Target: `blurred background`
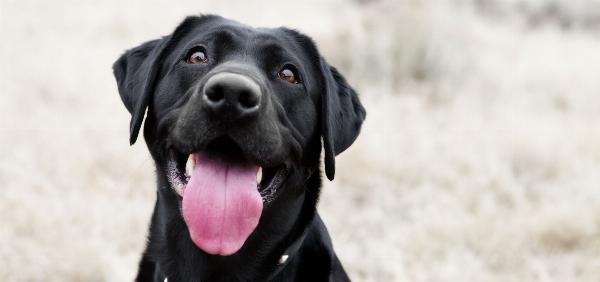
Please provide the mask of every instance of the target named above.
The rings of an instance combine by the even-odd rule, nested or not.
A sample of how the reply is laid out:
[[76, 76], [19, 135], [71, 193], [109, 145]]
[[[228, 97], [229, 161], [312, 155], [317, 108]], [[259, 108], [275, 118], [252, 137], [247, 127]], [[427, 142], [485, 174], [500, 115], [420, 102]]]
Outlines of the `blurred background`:
[[187, 14], [216, 13], [255, 26], [290, 26], [313, 36], [325, 57], [342, 71], [359, 92], [369, 114], [360, 137], [353, 146], [339, 157], [336, 181], [326, 183], [319, 209], [332, 235], [336, 249], [352, 279], [362, 281], [600, 281], [600, 0], [429, 0], [233, 1], [0, 0], [0, 281], [131, 281], [136, 273], [155, 197], [153, 164], [142, 141], [130, 148], [128, 144], [129, 116], [120, 100], [110, 66], [124, 50], [171, 32]]

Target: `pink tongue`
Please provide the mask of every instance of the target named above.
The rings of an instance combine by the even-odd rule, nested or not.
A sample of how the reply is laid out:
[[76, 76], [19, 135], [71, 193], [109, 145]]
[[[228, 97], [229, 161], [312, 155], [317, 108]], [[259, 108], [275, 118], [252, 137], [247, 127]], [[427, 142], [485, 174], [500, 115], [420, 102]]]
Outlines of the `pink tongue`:
[[227, 256], [235, 253], [240, 249], [257, 225], [263, 208], [262, 199], [258, 191], [256, 174], [258, 170], [257, 166], [245, 164], [234, 164], [216, 159], [210, 159], [198, 153], [196, 157], [196, 164], [184, 192], [182, 206], [182, 212], [192, 240], [198, 247], [210, 254]]

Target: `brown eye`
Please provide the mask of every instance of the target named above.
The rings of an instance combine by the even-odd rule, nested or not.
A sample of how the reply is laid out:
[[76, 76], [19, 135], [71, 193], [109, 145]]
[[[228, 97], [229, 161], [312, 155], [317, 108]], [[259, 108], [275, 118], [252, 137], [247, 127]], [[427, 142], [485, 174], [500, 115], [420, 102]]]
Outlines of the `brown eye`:
[[299, 79], [294, 68], [292, 66], [286, 65], [278, 72], [279, 79], [280, 78], [290, 83], [295, 84], [299, 83]]
[[202, 48], [193, 48], [192, 51], [191, 49], [187, 58], [187, 63], [192, 64], [196, 64], [207, 63], [208, 61], [208, 57], [204, 49]]

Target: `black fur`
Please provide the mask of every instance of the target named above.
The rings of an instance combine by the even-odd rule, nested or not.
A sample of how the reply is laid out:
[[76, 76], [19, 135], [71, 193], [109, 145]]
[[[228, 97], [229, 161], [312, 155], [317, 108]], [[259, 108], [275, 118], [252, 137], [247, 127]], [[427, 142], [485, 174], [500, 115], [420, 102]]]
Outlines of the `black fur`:
[[[143, 44], [126, 52], [115, 63], [113, 67], [122, 101], [132, 116], [130, 126], [130, 144], [135, 143], [145, 115], [144, 137], [157, 168], [157, 200], [151, 222], [147, 247], [141, 260], [136, 281], [181, 281], [350, 281], [333, 250], [328, 233], [316, 211], [321, 184], [319, 164], [322, 146], [325, 153], [325, 169], [327, 177], [332, 180], [335, 172], [335, 156], [349, 147], [357, 137], [366, 114], [356, 93], [339, 72], [322, 58], [310, 38], [296, 31], [284, 28], [268, 29], [251, 27], [217, 16], [194, 16], [188, 18], [170, 35]], [[230, 256], [216, 256], [205, 253], [192, 242], [180, 211], [180, 198], [173, 190], [167, 176], [167, 164], [171, 150], [186, 154], [198, 151], [216, 151], [253, 162], [265, 168], [286, 166], [288, 174], [273, 200], [265, 205], [258, 225], [239, 251]], [[235, 121], [215, 116], [205, 109], [199, 93], [207, 79], [217, 73], [226, 71], [241, 74], [254, 80], [260, 85], [262, 96], [259, 112], [255, 118]], [[209, 60], [205, 65], [190, 65], [185, 62], [186, 53], [194, 46], [205, 46]], [[301, 84], [292, 84], [279, 78], [276, 72], [285, 64], [292, 64], [297, 69]], [[283, 264], [278, 264], [279, 258], [286, 253], [290, 258]], [[214, 149], [231, 144], [238, 149]]]

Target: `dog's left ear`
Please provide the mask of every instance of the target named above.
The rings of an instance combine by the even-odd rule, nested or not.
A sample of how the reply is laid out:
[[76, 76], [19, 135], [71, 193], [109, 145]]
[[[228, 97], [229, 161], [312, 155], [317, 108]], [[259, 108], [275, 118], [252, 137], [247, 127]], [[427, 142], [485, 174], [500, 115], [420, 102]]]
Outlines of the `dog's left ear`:
[[366, 116], [366, 112], [360, 101], [358, 96], [354, 89], [348, 84], [343, 76], [338, 72], [336, 68], [331, 66], [322, 58], [320, 62], [325, 84], [325, 91], [322, 91], [322, 103], [321, 126], [325, 155], [325, 172], [329, 180], [333, 180], [335, 172], [335, 156], [347, 149], [354, 141], [360, 132], [361, 126]]
[[130, 144], [133, 145], [137, 139], [150, 98], [153, 91], [155, 79], [159, 72], [160, 66], [159, 60], [169, 38], [164, 38], [150, 41], [127, 51], [113, 64], [113, 71], [118, 84], [118, 88], [121, 98], [127, 109], [131, 113], [132, 117], [130, 123]]

